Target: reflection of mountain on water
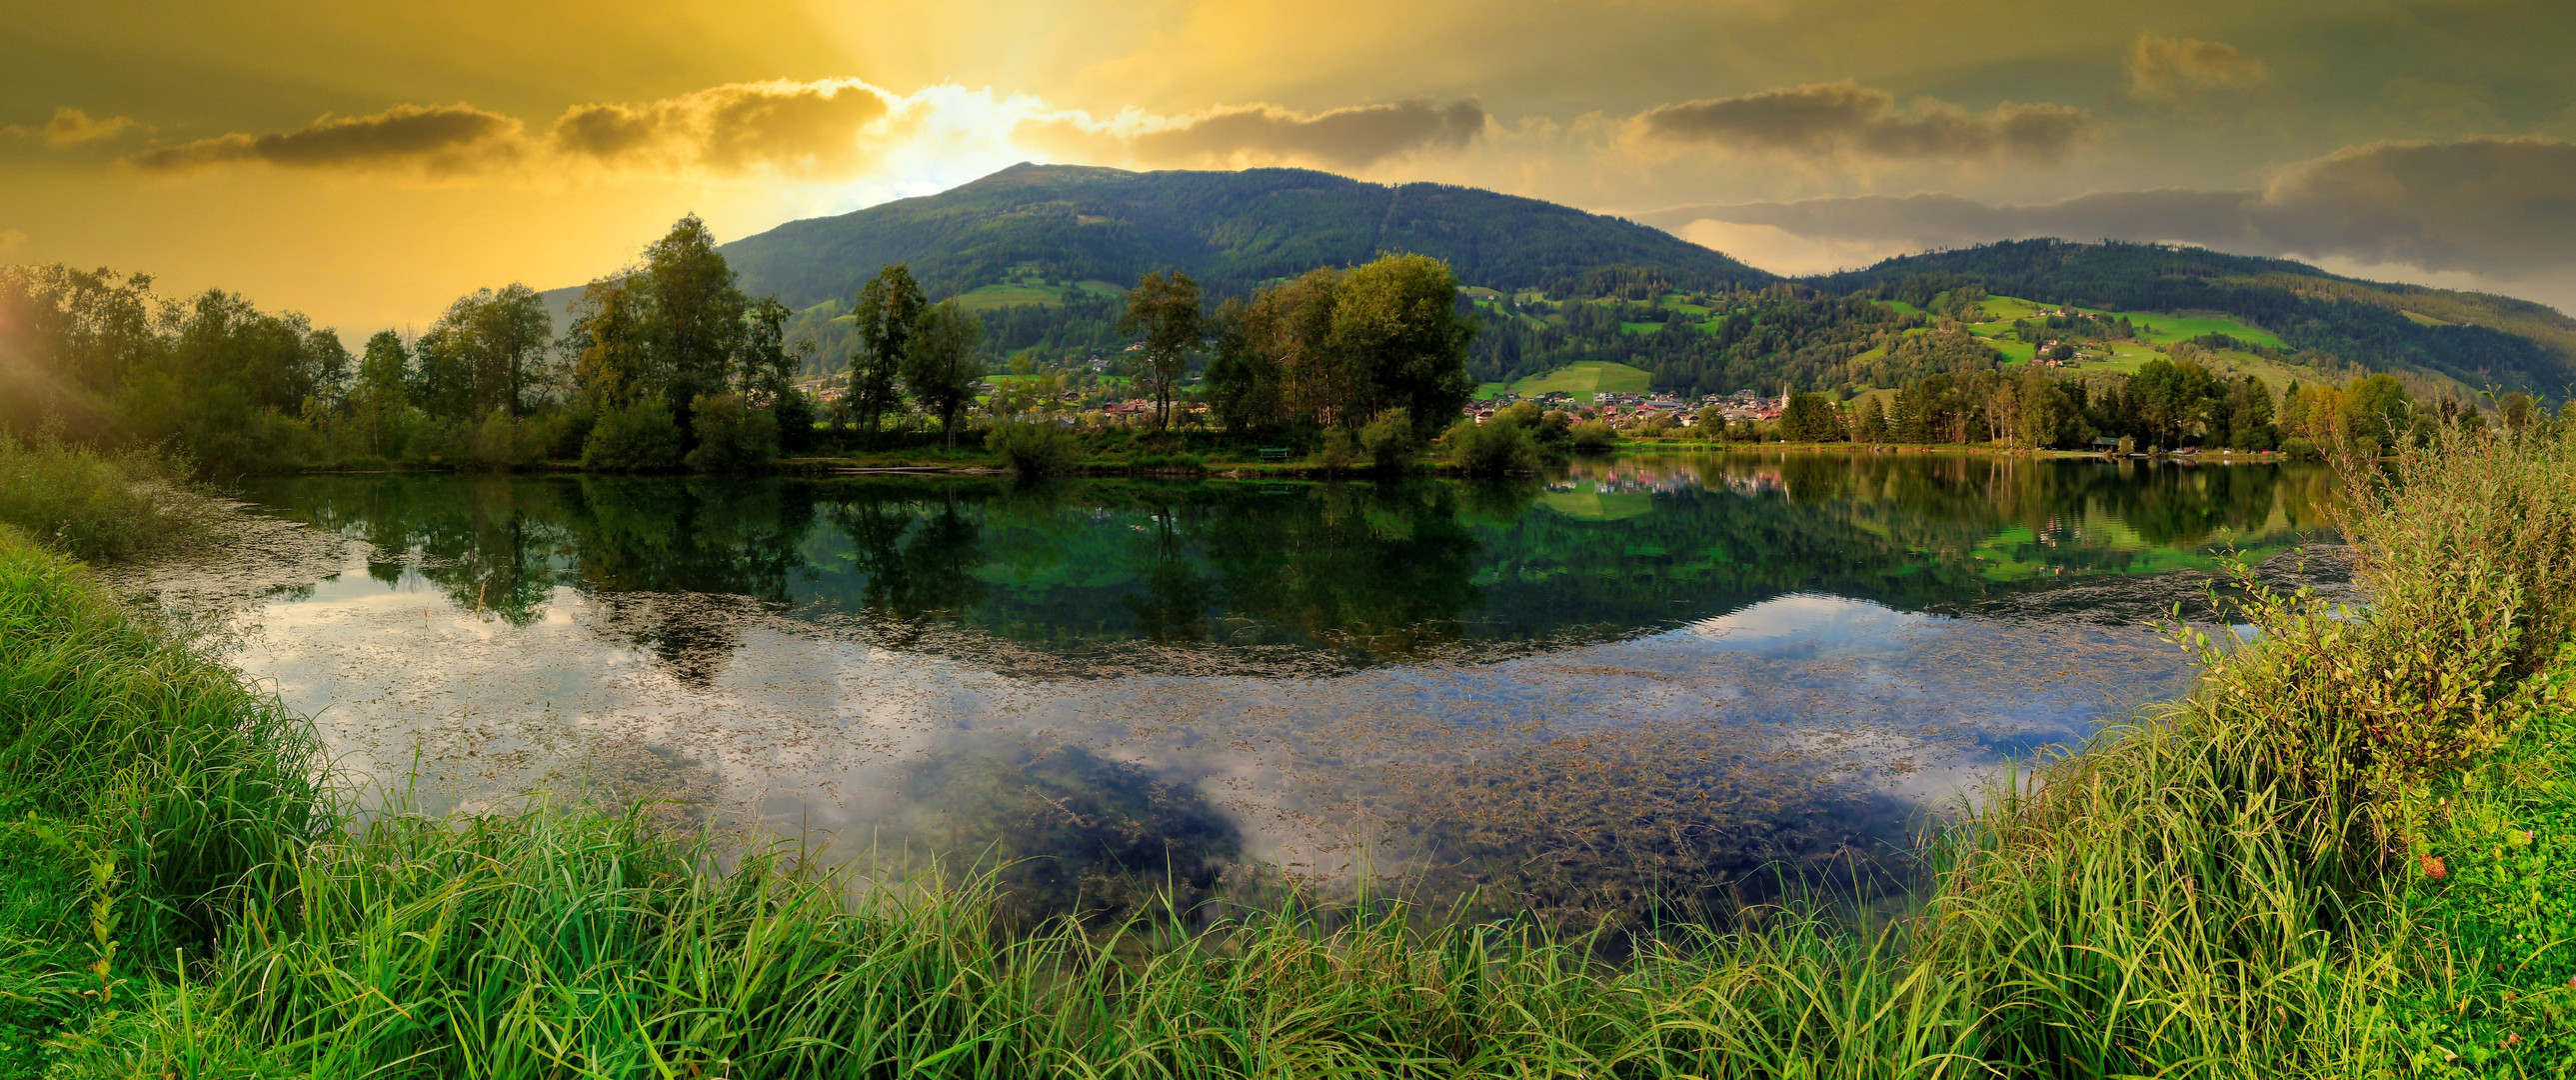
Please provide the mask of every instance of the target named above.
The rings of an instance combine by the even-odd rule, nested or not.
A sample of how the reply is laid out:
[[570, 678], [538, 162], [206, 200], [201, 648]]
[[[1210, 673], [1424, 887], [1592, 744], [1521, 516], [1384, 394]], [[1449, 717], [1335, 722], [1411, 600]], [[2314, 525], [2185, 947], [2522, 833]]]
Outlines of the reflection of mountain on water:
[[2179, 469], [2133, 463], [1920, 455], [1699, 456], [1586, 462], [1545, 481], [1268, 486], [1101, 481], [1026, 486], [991, 480], [479, 477], [305, 477], [265, 482], [250, 494], [260, 502], [373, 543], [371, 575], [390, 582], [414, 567], [455, 602], [526, 626], [561, 586], [602, 597], [610, 632], [626, 634], [686, 681], [721, 671], [739, 619], [767, 608], [893, 649], [965, 652], [1005, 670], [1314, 673], [1390, 661], [1485, 659], [1654, 632], [1796, 592], [1831, 593], [1909, 610], [2049, 613], [2062, 606], [2028, 599], [2060, 589], [2081, 605], [2089, 582], [2213, 566], [2228, 546], [2262, 557], [2315, 535], [2330, 488], [2321, 470], [2285, 466]]

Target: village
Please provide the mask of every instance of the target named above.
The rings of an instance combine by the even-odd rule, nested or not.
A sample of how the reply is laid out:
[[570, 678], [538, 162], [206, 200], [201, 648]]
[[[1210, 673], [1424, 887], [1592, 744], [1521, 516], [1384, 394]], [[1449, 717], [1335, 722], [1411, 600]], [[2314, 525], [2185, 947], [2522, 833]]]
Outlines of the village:
[[[1526, 396], [1508, 391], [1467, 403], [1460, 414], [1482, 425], [1502, 410], [1527, 401], [1547, 411], [1563, 411], [1576, 420], [1600, 420], [1622, 429], [1659, 422], [1672, 427], [1695, 427], [1711, 414], [1725, 422], [1776, 422], [1786, 404], [1786, 397], [1766, 397], [1751, 388], [1728, 395], [1707, 394], [1694, 399], [1670, 393], [1599, 392], [1584, 394], [1557, 391]], [[1074, 376], [1002, 376], [1006, 383], [989, 377], [976, 384], [977, 411], [997, 416], [1043, 415], [1065, 423], [1089, 426], [1155, 422], [1157, 404], [1149, 397], [1131, 396], [1134, 382], [1106, 374], [1113, 368], [1104, 360], [1098, 360]], [[796, 386], [828, 411], [847, 391], [840, 376], [817, 376], [799, 381]], [[1188, 400], [1186, 395], [1171, 404], [1173, 423], [1196, 427], [1209, 421], [1206, 403]]]

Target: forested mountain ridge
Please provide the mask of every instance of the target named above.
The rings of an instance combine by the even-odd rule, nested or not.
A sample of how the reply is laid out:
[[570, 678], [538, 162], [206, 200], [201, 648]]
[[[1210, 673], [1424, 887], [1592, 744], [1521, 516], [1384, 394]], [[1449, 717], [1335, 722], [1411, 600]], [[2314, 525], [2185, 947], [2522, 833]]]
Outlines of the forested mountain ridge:
[[777, 296], [796, 308], [845, 297], [884, 263], [905, 262], [934, 298], [1022, 276], [1058, 281], [1133, 282], [1146, 271], [1177, 269], [1190, 273], [1214, 296], [1244, 295], [1255, 285], [1323, 266], [1357, 265], [1386, 250], [1426, 254], [1448, 261], [1462, 281], [1506, 289], [1535, 289], [1558, 295], [1607, 292], [1621, 276], [1654, 276], [1667, 288], [1702, 289], [1772, 282], [1776, 277], [1657, 229], [1534, 199], [1434, 183], [1381, 185], [1303, 169], [1144, 172], [1024, 163], [936, 195], [900, 200], [843, 215], [792, 222], [722, 247], [748, 293]]
[[2499, 296], [2342, 277], [2290, 260], [2224, 254], [2200, 248], [2116, 242], [2082, 243], [2038, 238], [1892, 258], [1867, 268], [1801, 280], [1825, 292], [1920, 300], [1961, 285], [2041, 302], [2118, 311], [2224, 313], [2275, 334], [2292, 350], [2321, 352], [2370, 370], [2422, 371], [2447, 376], [2471, 387], [2500, 386], [2563, 396], [2576, 380], [2576, 320], [2542, 304]]
[[[1474, 297], [1470, 372], [1481, 381], [1504, 382], [1592, 359], [1649, 370], [1655, 389], [1703, 394], [1757, 386], [1870, 386], [1921, 367], [1897, 338], [1937, 328], [1953, 290], [2125, 313], [2217, 313], [2267, 334], [2279, 361], [2319, 372], [2388, 371], [2429, 387], [2517, 389], [2562, 398], [2576, 381], [2576, 321], [2542, 305], [2493, 296], [2338, 277], [2298, 262], [2147, 244], [2013, 241], [1890, 259], [1863, 270], [1785, 280], [1654, 228], [1533, 199], [1440, 184], [1380, 185], [1303, 169], [1137, 172], [1106, 168], [1020, 164], [947, 191], [830, 217], [792, 222], [722, 246], [750, 296], [773, 295], [797, 309], [787, 340], [810, 345], [808, 371], [836, 372], [849, 354], [845, 312], [855, 286], [886, 263], [906, 262], [934, 300], [955, 296], [984, 320], [988, 358], [1033, 370], [1101, 363], [1132, 340], [1117, 329], [1122, 290], [1148, 271], [1181, 269], [1201, 281], [1210, 306], [1320, 266], [1352, 266], [1391, 250], [1443, 258]], [[559, 317], [577, 289], [549, 294]]]

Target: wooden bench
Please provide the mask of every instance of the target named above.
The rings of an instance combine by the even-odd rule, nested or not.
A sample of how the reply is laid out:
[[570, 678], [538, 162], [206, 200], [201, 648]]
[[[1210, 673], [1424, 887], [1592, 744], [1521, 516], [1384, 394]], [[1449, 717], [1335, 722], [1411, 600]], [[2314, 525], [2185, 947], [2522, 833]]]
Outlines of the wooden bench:
[[1269, 447], [1256, 450], [1262, 463], [1285, 463], [1288, 459], [1291, 452], [1289, 448], [1279, 447]]

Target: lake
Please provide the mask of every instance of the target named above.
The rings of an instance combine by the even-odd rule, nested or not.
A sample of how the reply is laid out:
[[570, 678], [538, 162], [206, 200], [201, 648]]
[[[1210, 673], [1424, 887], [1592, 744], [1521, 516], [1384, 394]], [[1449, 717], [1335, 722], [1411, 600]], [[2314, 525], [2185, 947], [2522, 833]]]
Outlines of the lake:
[[729, 826], [752, 820], [879, 865], [1014, 860], [1004, 879], [1032, 905], [1129, 904], [1156, 886], [1202, 895], [1329, 887], [1361, 873], [1431, 898], [1590, 917], [1762, 892], [1782, 871], [1832, 874], [1906, 848], [1910, 832], [2001, 764], [2069, 743], [2189, 684], [2191, 663], [2148, 624], [2197, 599], [2230, 554], [2287, 568], [2330, 532], [2331, 474], [2292, 464], [2188, 465], [1933, 454], [1697, 454], [1579, 461], [1526, 481], [1362, 483], [1082, 480], [1033, 485], [964, 476], [710, 477], [335, 475], [249, 480], [241, 494], [263, 513], [337, 534], [309, 579], [242, 604], [217, 640], [227, 657], [316, 718], [341, 768], [431, 809], [495, 807], [532, 792], [655, 800], [656, 813]]

